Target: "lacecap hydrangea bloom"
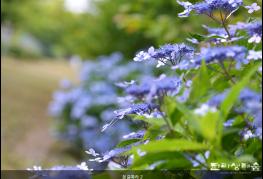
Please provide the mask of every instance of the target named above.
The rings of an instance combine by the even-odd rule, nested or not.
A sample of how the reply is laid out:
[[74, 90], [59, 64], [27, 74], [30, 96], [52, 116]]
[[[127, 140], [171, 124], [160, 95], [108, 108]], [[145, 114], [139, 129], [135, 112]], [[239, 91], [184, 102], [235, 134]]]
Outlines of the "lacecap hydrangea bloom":
[[185, 10], [177, 15], [180, 17], [188, 17], [192, 11], [193, 11], [198, 14], [204, 14], [210, 16], [212, 16], [212, 13], [217, 10], [219, 10], [223, 11], [226, 15], [226, 17], [228, 16], [238, 9], [243, 3], [243, 1], [241, 0], [207, 0], [194, 4], [187, 2], [177, 0], [178, 4], [179, 4], [185, 8]]
[[180, 90], [181, 88], [182, 80], [179, 78], [175, 76], [167, 77], [169, 76], [161, 75], [159, 78], [155, 79], [146, 79], [140, 84], [133, 83], [125, 88], [125, 92], [130, 95], [134, 96], [141, 99], [142, 98], [144, 97], [149, 101], [158, 97], [162, 97], [164, 95], [168, 95], [173, 96], [177, 94]]
[[154, 49], [154, 47], [151, 47], [147, 50], [149, 51], [141, 51], [138, 53], [137, 54], [133, 60], [136, 61], [141, 61], [150, 60], [152, 59], [157, 61], [158, 62], [157, 67], [164, 66], [162, 65], [168, 64], [175, 65], [185, 58], [193, 56], [194, 50], [193, 48], [182, 43], [183, 44], [168, 44], [164, 45], [157, 49]]

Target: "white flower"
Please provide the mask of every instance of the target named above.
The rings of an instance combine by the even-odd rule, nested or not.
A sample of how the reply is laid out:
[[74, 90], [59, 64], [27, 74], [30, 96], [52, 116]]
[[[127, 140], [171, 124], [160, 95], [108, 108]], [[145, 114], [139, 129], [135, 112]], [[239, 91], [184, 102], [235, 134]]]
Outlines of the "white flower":
[[35, 170], [38, 171], [43, 169], [41, 168], [43, 167], [39, 166], [34, 165], [32, 169], [31, 168], [27, 168], [27, 170]]
[[158, 64], [157, 64], [156, 68], [158, 68], [162, 66], [164, 66], [167, 61], [167, 59], [163, 59], [161, 60], [162, 61], [158, 60]]
[[143, 156], [147, 153], [144, 151], [139, 150], [141, 149], [137, 149], [137, 153], [139, 156]]
[[248, 55], [247, 58], [247, 59], [251, 60], [254, 59], [252, 60], [257, 60], [262, 59], [262, 51], [258, 51], [250, 50]]
[[225, 127], [229, 127], [233, 125], [234, 119], [231, 119], [227, 121], [223, 124], [224, 126]]
[[133, 80], [129, 81], [131, 82], [127, 82], [127, 81], [115, 83], [116, 86], [123, 88], [125, 88], [135, 83], [135, 81]]
[[185, 9], [185, 10], [177, 15], [180, 17], [188, 17], [192, 9], [192, 4], [189, 2], [188, 1], [186, 2], [181, 1], [177, 0], [177, 3], [184, 7]]
[[114, 111], [114, 115], [115, 113], [118, 117], [120, 119], [124, 118], [125, 115], [129, 113], [132, 109], [133, 108], [125, 108], [127, 109], [122, 109]]
[[94, 169], [89, 169], [86, 163], [87, 162], [83, 162], [79, 165], [77, 165], [77, 169], [78, 168], [82, 170], [88, 170], [92, 171]]
[[210, 151], [206, 151], [205, 154], [204, 154], [206, 159], [208, 159], [210, 155]]
[[151, 56], [152, 54], [153, 56], [155, 51], [154, 47], [150, 47], [148, 50], [148, 54]]
[[260, 5], [259, 7], [257, 3], [253, 3], [249, 6], [245, 6], [246, 9], [248, 9], [248, 13], [250, 13], [250, 14], [254, 12], [255, 11], [261, 10], [260, 9]]
[[250, 131], [252, 130], [247, 130], [249, 131], [246, 131], [244, 135], [244, 139], [247, 140], [250, 138], [253, 138], [254, 136], [254, 134]]
[[261, 37], [260, 36], [255, 34], [255, 35], [252, 36], [248, 41], [248, 43], [254, 43], [252, 42], [259, 43], [261, 42]]
[[229, 0], [228, 2], [233, 6], [231, 7], [236, 7], [238, 4], [242, 2], [242, 0]]
[[200, 115], [200, 116], [204, 116], [206, 113], [211, 112], [216, 112], [216, 108], [214, 107], [210, 107], [206, 104], [202, 104], [201, 107], [194, 110], [194, 113]]
[[89, 159], [89, 161], [93, 161], [98, 162], [100, 163], [104, 161], [101, 157], [98, 157], [94, 159]]
[[138, 62], [147, 60], [151, 58], [151, 56], [147, 53], [143, 51], [140, 51], [134, 58], [133, 60], [135, 61], [139, 61]]
[[95, 157], [99, 155], [98, 152], [97, 154], [93, 148], [91, 148], [87, 151], [85, 151], [86, 153], [91, 155]]
[[159, 111], [155, 111], [149, 114], [146, 113], [142, 115], [145, 117], [148, 118], [161, 118], [162, 117], [162, 113], [158, 112]]

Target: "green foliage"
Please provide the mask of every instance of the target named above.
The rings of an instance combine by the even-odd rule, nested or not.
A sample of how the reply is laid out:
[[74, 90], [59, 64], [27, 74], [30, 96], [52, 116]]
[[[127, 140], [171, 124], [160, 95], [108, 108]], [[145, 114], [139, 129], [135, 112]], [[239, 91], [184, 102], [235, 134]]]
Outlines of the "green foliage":
[[196, 103], [197, 101], [202, 102], [202, 101], [204, 97], [207, 93], [207, 92], [211, 86], [210, 77], [208, 72], [207, 71], [207, 67], [204, 61], [203, 61], [200, 69], [196, 76], [193, 79], [193, 83], [190, 96], [191, 100], [191, 102]]
[[141, 157], [136, 158], [132, 166], [132, 168], [136, 169], [140, 169], [140, 167], [144, 168], [145, 164], [148, 166], [149, 166], [157, 161], [166, 161], [161, 163], [160, 163], [159, 167], [160, 169], [162, 168], [171, 169], [175, 168], [175, 167], [179, 169], [182, 168], [182, 169], [186, 168], [191, 167], [191, 164], [181, 153], [177, 152], [170, 152], [164, 151], [166, 152], [158, 152], [158, 154], [154, 153], [148, 153], [145, 155]]
[[180, 139], [176, 139], [172, 140], [168, 139], [162, 139], [164, 140], [153, 141], [139, 147], [135, 147], [134, 151], [135, 150], [137, 153], [136, 149], [139, 149], [146, 152], [151, 153], [155, 152], [172, 151], [189, 151], [204, 150], [209, 148], [206, 144], [200, 143], [193, 141], [186, 140]]

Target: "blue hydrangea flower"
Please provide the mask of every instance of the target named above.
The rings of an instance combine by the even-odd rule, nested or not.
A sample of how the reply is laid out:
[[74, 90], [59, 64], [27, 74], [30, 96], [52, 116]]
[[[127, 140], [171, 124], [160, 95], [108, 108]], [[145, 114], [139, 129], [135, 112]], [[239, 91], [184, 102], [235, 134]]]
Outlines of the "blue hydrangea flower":
[[153, 54], [152, 53], [152, 58], [157, 59], [165, 59], [171, 62], [172, 65], [176, 64], [181, 61], [184, 56], [191, 55], [194, 51], [194, 49], [184, 44], [168, 44], [161, 46], [159, 49], [155, 50]]
[[163, 75], [162, 75], [157, 79], [147, 79], [144, 81], [139, 85], [137, 84], [133, 84], [129, 86], [125, 89], [125, 91], [127, 94], [135, 96], [139, 98], [146, 97], [150, 100], [155, 97], [160, 97], [164, 95], [172, 95], [172, 96], [177, 94], [181, 88], [181, 84], [182, 82], [180, 78], [176, 77], [167, 77]]
[[249, 140], [249, 139], [258, 137], [259, 138], [262, 140], [262, 129], [261, 127], [261, 132], [255, 132], [250, 130], [250, 129], [247, 128], [242, 131], [240, 133], [244, 140]]
[[87, 115], [83, 115], [85, 116], [82, 116], [80, 120], [81, 122], [81, 126], [83, 126], [83, 128], [93, 128], [98, 126], [98, 119], [93, 116]]
[[[247, 88], [246, 88], [242, 90], [241, 91], [239, 96], [239, 100], [244, 103], [245, 103], [252, 100], [252, 101], [256, 101], [260, 102], [262, 97], [262, 95], [258, 93]], [[207, 104], [211, 106], [219, 107], [224, 100], [228, 94], [229, 93], [229, 89], [227, 89], [221, 93], [218, 94], [213, 96], [212, 98], [208, 100]]]
[[172, 67], [172, 69], [189, 70], [189, 69], [198, 68], [200, 67], [203, 60], [208, 64], [221, 62], [225, 60], [235, 60], [236, 64], [236, 68], [238, 69], [240, 68], [242, 64], [246, 64], [250, 61], [246, 58], [247, 49], [245, 47], [241, 46], [222, 46], [218, 47], [214, 47], [202, 48], [200, 53], [192, 58], [192, 59], [185, 60], [178, 64]]
[[247, 24], [245, 28], [246, 28], [247, 31], [251, 38], [250, 38], [248, 42], [250, 43], [254, 42], [256, 43], [260, 43], [262, 38], [262, 21], [254, 21], [256, 22], [249, 23]]
[[115, 111], [114, 112], [116, 116], [116, 118], [121, 119], [125, 116], [131, 114], [135, 114], [142, 115], [146, 113], [150, 114], [152, 110], [153, 111], [156, 107], [157, 109], [157, 106], [153, 104], [142, 103], [138, 104], [134, 104], [129, 107], [130, 108], [122, 109]]
[[257, 132], [262, 134], [262, 94], [260, 94], [248, 89], [243, 89], [239, 97], [239, 98], [243, 103], [243, 108], [242, 106], [241, 110], [249, 114], [254, 117], [254, 120], [252, 125], [254, 126]]
[[68, 104], [71, 104], [75, 102], [79, 97], [83, 95], [83, 90], [80, 88], [74, 88], [76, 89], [72, 89], [69, 91], [58, 91], [54, 92], [53, 97], [53, 101], [50, 103], [49, 108], [49, 114], [55, 117], [58, 117], [63, 111]]
[[224, 121], [224, 125], [223, 123], [224, 127], [231, 127], [233, 125], [234, 119], [230, 119], [225, 122]]
[[242, 102], [252, 101], [250, 100], [257, 101], [261, 101], [262, 96], [260, 96], [262, 95], [258, 93], [247, 88], [243, 89], [240, 93], [239, 98]]
[[237, 36], [237, 30], [236, 25], [229, 25], [228, 28], [228, 32], [224, 29], [226, 28], [212, 28], [205, 25], [202, 26], [207, 30], [208, 34], [207, 37], [209, 37], [209, 39], [207, 41], [215, 44], [216, 45], [227, 42], [232, 42], [237, 41], [244, 38], [244, 36]]
[[[142, 65], [138, 63], [121, 63], [122, 55], [119, 53], [114, 53], [108, 56], [100, 56], [95, 60], [82, 62], [82, 68], [80, 68], [80, 83], [77, 87], [72, 84], [69, 88], [67, 84], [65, 84], [62, 89], [54, 93], [53, 100], [49, 107], [49, 113], [58, 120], [59, 127], [57, 133], [60, 138], [68, 141], [80, 148], [84, 147], [88, 148], [92, 147], [100, 152], [104, 152], [115, 146], [124, 134], [130, 131], [129, 122], [123, 120], [118, 122], [118, 125], [112, 127], [105, 133], [100, 133], [102, 132], [96, 129], [102, 127], [103, 123], [112, 121], [116, 116], [113, 111], [116, 107], [123, 108], [129, 107], [132, 103], [132, 101], [127, 104], [119, 106], [118, 101], [117, 87], [114, 84], [119, 81], [128, 80], [132, 73], [132, 76], [137, 78], [141, 76], [151, 75], [153, 64], [147, 62], [147, 65]], [[96, 138], [96, 140], [90, 140], [90, 138]]]
[[148, 51], [148, 52], [141, 51], [138, 53], [137, 54], [134, 58], [133, 60], [136, 61], [140, 61], [138, 62], [143, 61], [151, 59], [151, 58], [150, 54], [153, 49], [154, 51], [153, 47], [150, 47]]
[[139, 98], [140, 98], [148, 94], [149, 94], [151, 86], [148, 82], [143, 82], [143, 83], [139, 85], [137, 84], [133, 84], [129, 86], [125, 89], [125, 92], [130, 95], [135, 96]]
[[220, 10], [226, 13], [226, 17], [228, 16], [238, 9], [243, 3], [243, 1], [241, 0], [207, 0], [194, 4], [193, 4], [189, 2], [185, 2], [177, 0], [178, 4], [179, 4], [185, 8], [185, 10], [181, 13], [178, 14], [179, 17], [187, 17], [190, 15], [191, 11], [193, 11], [198, 14], [204, 14], [210, 16], [212, 16], [212, 13], [216, 10]]
[[218, 94], [213, 96], [213, 97], [208, 100], [207, 104], [210, 106], [219, 107], [226, 97], [229, 91], [230, 90], [226, 90], [223, 92]]
[[130, 145], [126, 146], [122, 148], [116, 148], [111, 150], [103, 155], [102, 163], [103, 162], [109, 160], [112, 158], [119, 156], [120, 154], [125, 152], [131, 149], [131, 147], [133, 146]]
[[79, 98], [75, 101], [71, 111], [71, 117], [74, 119], [78, 119], [85, 115], [85, 114], [87, 110], [91, 105], [92, 101], [92, 99], [90, 95], [86, 94], [87, 95], [82, 95], [81, 98]]
[[202, 65], [201, 64], [202, 60], [205, 60], [206, 64], [218, 62], [226, 60], [235, 60], [236, 62], [236, 68], [240, 68], [241, 64], [247, 64], [248, 62], [248, 60], [246, 58], [246, 54], [247, 50], [245, 47], [239, 46], [225, 46], [223, 47], [219, 47], [203, 48], [201, 49], [201, 53], [196, 57], [195, 57], [193, 62], [194, 66]]
[[[205, 25], [202, 26], [208, 31], [210, 37], [211, 36], [216, 36], [214, 35], [218, 36], [223, 37], [225, 38], [229, 36], [228, 35], [225, 29], [223, 28], [212, 28]], [[232, 38], [233, 37], [234, 37], [236, 33], [237, 29], [236, 30], [235, 26], [229, 26], [228, 30]]]
[[229, 28], [235, 30], [243, 30], [247, 31], [248, 34], [250, 38], [249, 38], [248, 42], [251, 43], [260, 43], [262, 38], [262, 21], [261, 21], [255, 20], [257, 21], [253, 21], [248, 23], [238, 22], [237, 24], [233, 25], [229, 25]]
[[179, 102], [183, 103], [187, 101], [190, 95], [191, 90], [189, 88], [185, 88], [182, 94], [183, 95], [177, 96], [176, 100], [177, 99]]
[[182, 59], [193, 55], [194, 49], [182, 43], [183, 44], [167, 44], [162, 46], [158, 49], [154, 49], [153, 47], [150, 47], [147, 52], [142, 51], [137, 54], [134, 59], [134, 61], [142, 61], [154, 59], [155, 60], [158, 62], [157, 67], [159, 67], [171, 63], [169, 64], [174, 65], [180, 62]]

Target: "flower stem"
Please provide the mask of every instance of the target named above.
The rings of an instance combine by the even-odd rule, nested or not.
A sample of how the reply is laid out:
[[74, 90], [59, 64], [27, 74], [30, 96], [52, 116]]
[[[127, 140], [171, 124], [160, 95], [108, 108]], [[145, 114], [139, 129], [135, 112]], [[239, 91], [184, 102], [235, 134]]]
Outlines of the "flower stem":
[[226, 32], [228, 36], [228, 39], [231, 40], [231, 36], [229, 31], [226, 25], [226, 18], [223, 18], [223, 14], [221, 10], [220, 11], [221, 23]]
[[234, 84], [236, 83], [231, 76], [225, 67], [223, 63], [224, 62], [219, 62], [220, 65], [223, 70], [224, 73], [227, 78]]

